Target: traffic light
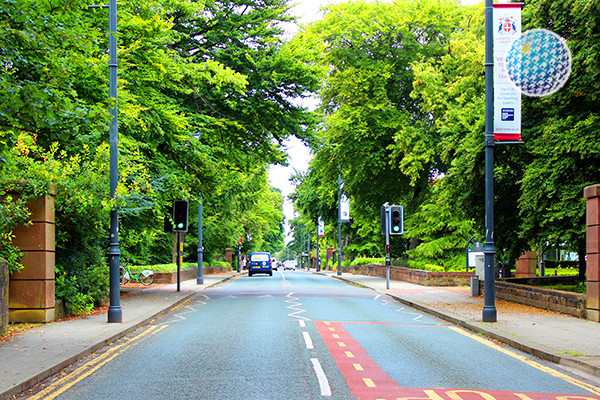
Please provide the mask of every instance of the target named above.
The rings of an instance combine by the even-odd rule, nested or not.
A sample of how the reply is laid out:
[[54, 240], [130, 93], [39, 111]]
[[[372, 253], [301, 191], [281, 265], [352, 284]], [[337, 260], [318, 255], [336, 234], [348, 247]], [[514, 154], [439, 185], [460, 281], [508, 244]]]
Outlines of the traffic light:
[[403, 206], [393, 205], [389, 207], [389, 216], [390, 220], [389, 229], [389, 235], [403, 235]]
[[188, 201], [182, 200], [174, 200], [173, 205], [173, 232], [187, 232], [188, 228]]

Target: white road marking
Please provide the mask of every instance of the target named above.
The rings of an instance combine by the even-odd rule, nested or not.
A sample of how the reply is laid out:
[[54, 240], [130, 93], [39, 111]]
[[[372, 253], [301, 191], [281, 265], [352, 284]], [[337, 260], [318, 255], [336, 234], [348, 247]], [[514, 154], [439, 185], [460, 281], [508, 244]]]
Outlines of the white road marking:
[[289, 299], [284, 301], [287, 303], [291, 303], [290, 304], [287, 308], [292, 310], [296, 310], [292, 313], [289, 313], [288, 316], [304, 320], [309, 320], [311, 319], [306, 317], [295, 315], [298, 314], [304, 313], [307, 311], [303, 309], [298, 307], [302, 305], [302, 303], [298, 301], [299, 299], [300, 298], [293, 297], [294, 292], [290, 292], [286, 297]]
[[301, 328], [305, 328], [306, 326], [306, 324], [304, 320], [298, 320], [299, 324]]
[[332, 395], [330, 386], [328, 380], [318, 359], [312, 357], [310, 360], [318, 380], [322, 396], [327, 397], [331, 397]]
[[311, 338], [309, 333], [307, 331], [303, 331], [305, 332], [302, 332], [306, 346], [306, 348], [310, 350], [314, 349], [314, 346]]
[[380, 296], [381, 298], [381, 295], [377, 295], [373, 300], [377, 300]]

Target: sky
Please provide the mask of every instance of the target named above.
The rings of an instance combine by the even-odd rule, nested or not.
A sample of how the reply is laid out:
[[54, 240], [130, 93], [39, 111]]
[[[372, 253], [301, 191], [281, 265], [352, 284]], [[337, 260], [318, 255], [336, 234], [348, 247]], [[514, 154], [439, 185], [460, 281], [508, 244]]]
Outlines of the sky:
[[[294, 219], [294, 212], [292, 203], [288, 197], [295, 189], [290, 180], [291, 176], [297, 172], [306, 172], [311, 156], [309, 148], [302, 143], [299, 139], [292, 137], [284, 143], [287, 149], [289, 165], [288, 167], [278, 166], [272, 166], [269, 171], [269, 181], [272, 187], [280, 189], [284, 197], [283, 211], [285, 216], [285, 242], [286, 244], [291, 240], [289, 226], [289, 220]], [[323, 15], [319, 8], [327, 5], [346, 1], [348, 0], [295, 0], [296, 5], [291, 10], [293, 14], [299, 18], [299, 24], [307, 24], [316, 20], [321, 19]], [[298, 27], [291, 24], [285, 28], [291, 36], [298, 31]], [[468, 5], [476, 4], [485, 0], [461, 0], [461, 4]]]

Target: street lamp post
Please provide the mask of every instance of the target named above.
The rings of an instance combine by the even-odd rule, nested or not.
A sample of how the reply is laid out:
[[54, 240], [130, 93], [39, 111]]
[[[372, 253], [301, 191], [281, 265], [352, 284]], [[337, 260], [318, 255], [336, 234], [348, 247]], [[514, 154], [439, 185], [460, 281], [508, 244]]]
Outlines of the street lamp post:
[[485, 215], [486, 233], [484, 249], [485, 268], [484, 275], [485, 282], [484, 289], [484, 306], [482, 314], [482, 322], [497, 322], [497, 313], [495, 305], [495, 288], [494, 259], [495, 255], [494, 238], [494, 186], [493, 168], [494, 146], [493, 128], [494, 118], [494, 98], [493, 75], [494, 68], [493, 57], [493, 0], [485, 0], [485, 92], [486, 96], [485, 109], [485, 207]]
[[[117, 106], [117, 41], [116, 37], [117, 29], [117, 0], [109, 0], [109, 94], [114, 103], [110, 111], [112, 117], [110, 127], [110, 196], [114, 201], [118, 182], [118, 129]], [[109, 259], [109, 297], [108, 322], [122, 323], [122, 310], [120, 304], [120, 287], [119, 276], [120, 250], [118, 240], [118, 210], [115, 204], [110, 213], [110, 236]]]
[[202, 223], [202, 215], [203, 199], [201, 195], [198, 205], [198, 240], [197, 259], [198, 265], [197, 284], [204, 284], [203, 273], [203, 242], [202, 233], [203, 235], [202, 228], [203, 230]]
[[337, 275], [340, 276], [342, 275], [341, 266], [341, 210], [341, 174], [338, 174], [338, 262]]
[[307, 268], [310, 272], [311, 263], [310, 250], [310, 243], [311, 239], [310, 230], [309, 228], [307, 231]]

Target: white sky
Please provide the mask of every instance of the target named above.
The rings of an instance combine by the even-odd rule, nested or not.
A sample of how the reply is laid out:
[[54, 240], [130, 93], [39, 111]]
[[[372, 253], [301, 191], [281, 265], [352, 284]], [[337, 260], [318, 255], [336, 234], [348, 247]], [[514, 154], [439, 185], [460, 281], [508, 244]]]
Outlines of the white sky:
[[[284, 197], [283, 211], [286, 219], [285, 226], [286, 244], [290, 239], [289, 220], [294, 218], [294, 212], [292, 203], [288, 197], [295, 189], [289, 179], [297, 171], [302, 172], [306, 172], [308, 168], [308, 164], [311, 158], [310, 150], [301, 141], [294, 137], [288, 139], [285, 143], [289, 157], [289, 167], [276, 166], [272, 166], [269, 171], [269, 179], [271, 186], [275, 187], [280, 189]], [[307, 24], [316, 20], [321, 19], [323, 15], [319, 8], [326, 5], [348, 1], [346, 0], [290, 0], [290, 3], [295, 3], [292, 9], [292, 13], [299, 17], [299, 24]], [[461, 0], [461, 4], [468, 5], [476, 4], [485, 0]], [[291, 36], [298, 31], [298, 27], [290, 24], [288, 29]]]

